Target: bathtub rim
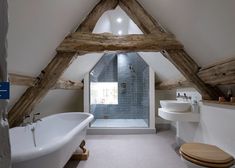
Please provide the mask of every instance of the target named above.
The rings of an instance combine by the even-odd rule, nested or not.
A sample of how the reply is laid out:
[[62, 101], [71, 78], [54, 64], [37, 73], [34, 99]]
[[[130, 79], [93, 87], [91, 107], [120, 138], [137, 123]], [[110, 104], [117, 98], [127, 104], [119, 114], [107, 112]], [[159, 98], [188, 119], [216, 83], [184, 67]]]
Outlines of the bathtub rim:
[[[69, 115], [73, 114], [78, 115], [85, 115], [88, 117], [85, 119], [80, 123], [71, 129], [64, 137], [59, 140], [61, 141], [54, 141], [51, 143], [45, 145], [44, 144], [42, 148], [33, 148], [29, 150], [26, 151], [28, 152], [18, 152], [13, 155], [14, 154], [11, 154], [11, 158], [14, 163], [30, 160], [41, 157], [42, 156], [48, 154], [57, 150], [64, 145], [69, 142], [69, 140], [73, 138], [73, 137], [87, 126], [92, 121], [94, 117], [92, 114], [85, 112], [65, 112], [61, 113], [55, 114], [42, 118], [42, 123], [45, 119], [47, 120], [53, 117], [58, 116]], [[32, 127], [38, 123], [33, 123], [35, 124], [30, 125], [30, 127]], [[16, 128], [12, 128], [12, 129], [16, 129], [20, 127], [14, 127]]]

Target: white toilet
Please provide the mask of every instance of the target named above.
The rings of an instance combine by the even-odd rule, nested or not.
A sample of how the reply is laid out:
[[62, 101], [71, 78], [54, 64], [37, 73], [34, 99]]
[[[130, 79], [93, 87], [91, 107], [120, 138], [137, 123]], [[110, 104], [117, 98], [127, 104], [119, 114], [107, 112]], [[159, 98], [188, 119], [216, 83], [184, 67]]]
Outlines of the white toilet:
[[207, 168], [205, 167], [214, 168], [229, 168], [233, 166], [234, 164], [234, 158], [230, 155], [219, 148], [215, 146], [206, 144], [198, 143], [186, 143], [181, 146], [179, 151], [182, 159], [186, 164], [188, 168]]

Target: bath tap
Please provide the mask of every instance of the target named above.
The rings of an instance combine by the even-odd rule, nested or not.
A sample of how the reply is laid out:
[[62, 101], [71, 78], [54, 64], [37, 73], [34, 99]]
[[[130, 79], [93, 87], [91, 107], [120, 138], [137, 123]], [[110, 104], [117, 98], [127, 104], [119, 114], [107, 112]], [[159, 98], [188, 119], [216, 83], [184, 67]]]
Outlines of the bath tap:
[[32, 122], [35, 123], [38, 121], [41, 121], [41, 119], [35, 119], [37, 118], [35, 117], [40, 115], [40, 113], [35, 113], [37, 114], [33, 114], [33, 118]]
[[31, 127], [31, 130], [33, 138], [34, 146], [37, 147], [35, 133], [35, 128], [34, 125], [32, 129]]
[[24, 116], [23, 119], [23, 123], [20, 125], [24, 127], [25, 126], [33, 124], [29, 121], [25, 122], [26, 119], [31, 117], [30, 116], [30, 114], [29, 116], [28, 114]]

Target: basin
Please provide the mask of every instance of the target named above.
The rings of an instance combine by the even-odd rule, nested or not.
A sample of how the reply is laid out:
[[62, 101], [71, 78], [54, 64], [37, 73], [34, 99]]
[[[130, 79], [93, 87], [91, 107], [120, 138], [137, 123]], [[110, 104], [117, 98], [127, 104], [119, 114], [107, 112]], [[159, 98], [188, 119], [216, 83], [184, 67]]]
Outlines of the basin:
[[175, 112], [191, 112], [191, 104], [188, 102], [173, 100], [160, 100], [160, 104], [162, 108], [168, 111]]

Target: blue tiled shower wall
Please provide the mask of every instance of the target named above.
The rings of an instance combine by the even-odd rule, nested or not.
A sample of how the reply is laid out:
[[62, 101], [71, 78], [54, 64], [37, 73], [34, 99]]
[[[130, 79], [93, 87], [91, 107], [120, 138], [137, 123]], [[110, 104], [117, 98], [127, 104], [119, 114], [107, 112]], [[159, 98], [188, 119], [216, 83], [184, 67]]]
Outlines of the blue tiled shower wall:
[[136, 53], [129, 53], [125, 54], [110, 54], [104, 55], [101, 59], [93, 69], [90, 74], [90, 82], [118, 82], [118, 105], [104, 105], [102, 104], [90, 105], [90, 112], [94, 115], [95, 119], [144, 119], [148, 125], [149, 119], [149, 67], [141, 57]]

